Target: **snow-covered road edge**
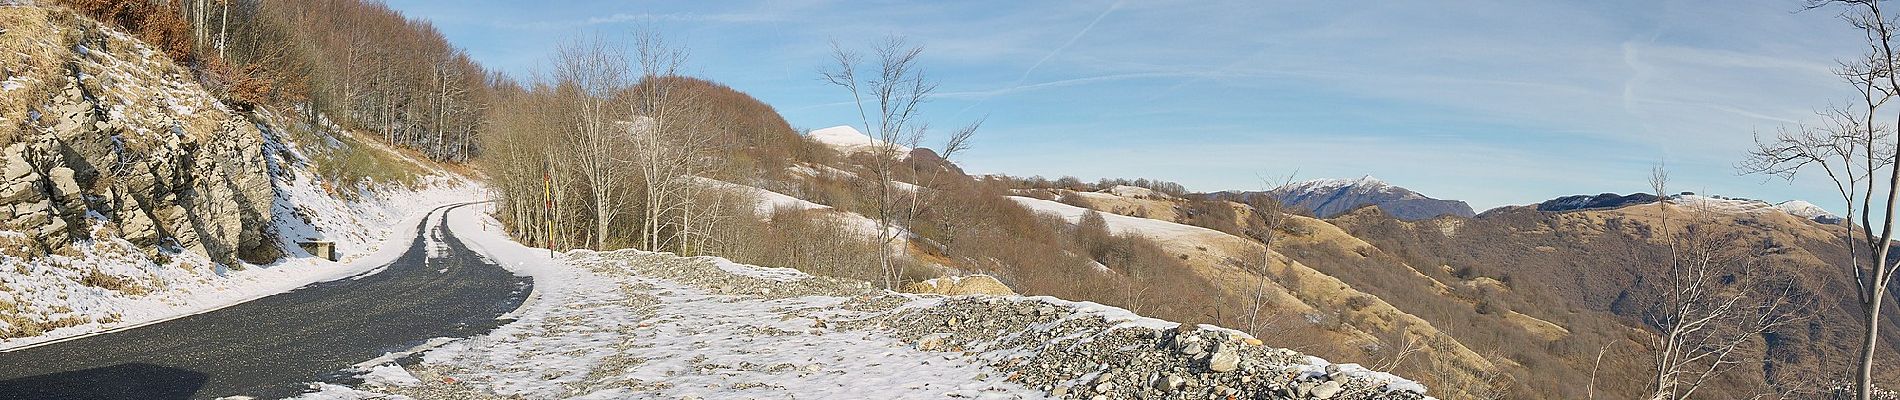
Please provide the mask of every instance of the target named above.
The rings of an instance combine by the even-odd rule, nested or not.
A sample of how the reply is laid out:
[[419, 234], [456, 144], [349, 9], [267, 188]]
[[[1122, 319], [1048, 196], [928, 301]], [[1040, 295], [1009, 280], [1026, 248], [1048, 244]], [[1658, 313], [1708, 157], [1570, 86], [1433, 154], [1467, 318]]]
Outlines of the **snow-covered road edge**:
[[[131, 329], [209, 312], [296, 289], [312, 283], [337, 280], [359, 275], [391, 263], [405, 252], [418, 233], [418, 227], [427, 219], [439, 216], [438, 210], [449, 205], [486, 200], [480, 186], [464, 181], [460, 185], [435, 187], [423, 190], [386, 193], [386, 198], [337, 207], [345, 212], [360, 212], [399, 214], [401, 219], [390, 226], [362, 226], [354, 228], [367, 232], [366, 236], [382, 235], [381, 240], [358, 242], [375, 248], [364, 255], [342, 262], [333, 262], [296, 251], [276, 263], [249, 266], [242, 270], [233, 270], [217, 267], [186, 290], [135, 298], [113, 298], [91, 299], [118, 313], [118, 320], [111, 322], [93, 322], [55, 329], [37, 336], [0, 340], [0, 352], [12, 351]], [[81, 262], [111, 262], [98, 259], [82, 259]], [[157, 265], [156, 268], [176, 268], [176, 265]]]

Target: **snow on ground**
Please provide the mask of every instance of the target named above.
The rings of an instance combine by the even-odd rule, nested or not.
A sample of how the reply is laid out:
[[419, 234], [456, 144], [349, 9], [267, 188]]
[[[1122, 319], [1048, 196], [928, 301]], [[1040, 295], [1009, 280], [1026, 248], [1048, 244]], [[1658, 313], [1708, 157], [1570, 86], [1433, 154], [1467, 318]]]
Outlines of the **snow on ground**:
[[826, 177], [836, 179], [857, 179], [858, 177], [856, 173], [844, 170], [825, 164], [817, 164], [801, 163], [786, 168], [787, 171], [801, 176], [813, 178], [818, 177]]
[[[157, 263], [123, 239], [104, 239], [78, 244], [79, 255], [52, 255], [33, 260], [0, 254], [0, 266], [20, 273], [0, 274], [0, 299], [16, 305], [19, 317], [65, 325], [38, 335], [0, 340], [0, 349], [10, 349], [54, 340], [141, 325], [207, 311], [282, 292], [314, 282], [344, 278], [385, 264], [400, 256], [429, 210], [441, 205], [486, 199], [480, 188], [465, 180], [442, 178], [420, 190], [393, 189], [366, 192], [362, 200], [346, 202], [324, 194], [309, 181], [282, 186], [276, 218], [288, 255], [276, 263], [228, 268], [191, 253], [168, 254], [169, 262]], [[297, 239], [314, 237], [335, 240], [346, 258], [340, 263], [312, 257], [294, 245]], [[94, 271], [123, 280], [128, 285], [117, 290], [82, 283]], [[291, 203], [311, 211], [300, 217], [282, 205]], [[302, 222], [302, 216], [311, 217], [309, 225]]]
[[[1125, 216], [1116, 214], [1098, 212], [1103, 218], [1112, 233], [1138, 235], [1165, 242], [1201, 242], [1226, 240], [1232, 236], [1216, 230], [1154, 219]], [[1053, 201], [1010, 195], [1009, 199], [1035, 212], [1053, 214], [1058, 216], [1071, 223], [1077, 223], [1089, 209]]]
[[735, 191], [756, 198], [755, 214], [762, 217], [769, 217], [775, 212], [781, 209], [799, 211], [817, 209], [831, 209], [831, 207], [815, 203], [780, 193], [755, 187], [736, 184], [704, 177], [696, 177], [695, 182], [713, 187]]
[[[825, 398], [936, 399], [948, 397], [1012, 399], [1044, 398], [1040, 391], [1003, 381], [1004, 376], [961, 358], [915, 349], [899, 339], [876, 331], [849, 331], [829, 329], [824, 321], [876, 318], [876, 312], [855, 312], [839, 306], [852, 296], [787, 294], [777, 297], [719, 293], [730, 285], [691, 285], [680, 278], [632, 271], [632, 263], [649, 268], [667, 263], [694, 263], [677, 269], [724, 275], [710, 279], [750, 278], [773, 282], [803, 282], [814, 278], [794, 270], [743, 265], [713, 257], [683, 258], [662, 253], [569, 251], [557, 257], [507, 240], [497, 223], [473, 206], [456, 210], [448, 223], [458, 237], [513, 271], [535, 277], [535, 293], [512, 322], [482, 336], [453, 342], [424, 353], [420, 363], [398, 373], [388, 364], [363, 368], [363, 384], [355, 388], [332, 384], [318, 384], [319, 391], [303, 396], [312, 399], [404, 398], [541, 398], [622, 399]], [[860, 291], [869, 289], [854, 283], [847, 287]]]
[[[880, 141], [862, 133], [854, 127], [846, 125], [814, 130], [809, 133], [809, 137], [840, 152], [848, 155], [863, 152], [873, 151], [885, 145]], [[912, 149], [900, 145], [893, 148], [901, 155], [907, 155]]]
[[[524, 398], [617, 399], [836, 398], [925, 399], [957, 398], [1024, 399], [1100, 394], [1113, 398], [1154, 397], [1155, 373], [1179, 373], [1204, 367], [1193, 354], [1231, 352], [1254, 362], [1229, 375], [1196, 375], [1213, 382], [1244, 385], [1251, 376], [1253, 388], [1233, 393], [1248, 397], [1291, 385], [1313, 386], [1349, 377], [1345, 387], [1359, 398], [1381, 393], [1421, 399], [1424, 388], [1411, 381], [1346, 364], [1330, 368], [1326, 361], [1264, 346], [1233, 330], [1204, 325], [1191, 329], [1110, 306], [1045, 297], [923, 296], [880, 291], [863, 282], [808, 275], [794, 270], [744, 265], [713, 257], [680, 257], [665, 253], [577, 250], [555, 255], [510, 241], [480, 207], [453, 210], [447, 222], [458, 237], [505, 267], [535, 279], [535, 294], [511, 317], [514, 321], [486, 334], [445, 343], [414, 358], [386, 357], [359, 366], [359, 385], [315, 384], [307, 399], [501, 399]], [[1207, 383], [1191, 390], [1228, 390]]]

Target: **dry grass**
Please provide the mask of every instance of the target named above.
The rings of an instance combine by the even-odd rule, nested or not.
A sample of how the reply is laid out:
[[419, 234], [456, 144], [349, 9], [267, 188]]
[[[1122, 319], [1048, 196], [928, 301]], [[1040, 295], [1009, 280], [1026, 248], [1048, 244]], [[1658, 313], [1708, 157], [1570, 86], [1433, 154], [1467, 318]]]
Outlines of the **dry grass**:
[[[37, 336], [54, 329], [85, 324], [88, 320], [74, 316], [68, 316], [47, 320], [33, 318], [23, 312], [18, 304], [8, 300], [0, 299], [0, 322], [4, 322], [8, 325], [6, 329], [0, 330], [0, 338], [15, 338]], [[107, 322], [118, 319], [114, 315]]]
[[[316, 132], [310, 125], [298, 123], [286, 128], [295, 142], [301, 145], [304, 153], [316, 167], [315, 172], [325, 180], [333, 194], [347, 198], [356, 195], [354, 183], [370, 181], [380, 184], [392, 184], [413, 188], [422, 182], [422, 177], [430, 175], [438, 169], [434, 163], [424, 164], [421, 160], [428, 159], [412, 150], [399, 150], [360, 138], [358, 133], [346, 131]], [[333, 148], [329, 145], [333, 139], [340, 146]]]

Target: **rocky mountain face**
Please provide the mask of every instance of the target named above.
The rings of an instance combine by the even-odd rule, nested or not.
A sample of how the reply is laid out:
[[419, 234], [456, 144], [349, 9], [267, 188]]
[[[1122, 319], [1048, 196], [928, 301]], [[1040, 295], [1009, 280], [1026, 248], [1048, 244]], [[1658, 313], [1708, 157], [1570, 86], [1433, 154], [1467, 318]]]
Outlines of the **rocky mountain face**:
[[44, 250], [53, 251], [99, 234], [121, 237], [152, 252], [185, 251], [200, 253], [220, 263], [272, 261], [281, 255], [269, 227], [274, 196], [266, 153], [266, 137], [259, 125], [225, 107], [189, 77], [190, 73], [136, 39], [64, 10], [23, 7], [0, 8], [8, 32], [0, 33], [0, 47], [17, 51], [0, 57], [6, 70], [0, 118], [8, 132], [0, 146], [0, 228], [24, 233]]
[[1376, 206], [1387, 213], [1405, 220], [1423, 220], [1445, 215], [1469, 217], [1475, 214], [1469, 205], [1461, 201], [1435, 199], [1402, 187], [1392, 185], [1371, 176], [1366, 176], [1358, 179], [1323, 179], [1300, 182], [1265, 192], [1222, 192], [1244, 198], [1256, 195], [1268, 195], [1288, 206], [1309, 211], [1315, 216], [1322, 218], [1332, 217], [1367, 205]]

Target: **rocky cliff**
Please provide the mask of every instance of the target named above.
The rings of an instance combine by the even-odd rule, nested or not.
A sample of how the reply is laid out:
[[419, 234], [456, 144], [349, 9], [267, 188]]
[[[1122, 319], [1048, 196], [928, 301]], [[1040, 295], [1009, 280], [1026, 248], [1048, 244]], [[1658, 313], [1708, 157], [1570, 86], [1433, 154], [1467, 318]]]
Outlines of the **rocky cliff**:
[[19, 231], [33, 239], [43, 251], [58, 251], [79, 240], [105, 235], [122, 237], [154, 254], [182, 251], [197, 252], [226, 265], [241, 261], [263, 264], [281, 255], [269, 227], [273, 195], [263, 129], [243, 115], [231, 111], [190, 78], [190, 72], [130, 36], [64, 10], [27, 7], [0, 7], [0, 50], [4, 74], [0, 89], [0, 156], [0, 229]]

